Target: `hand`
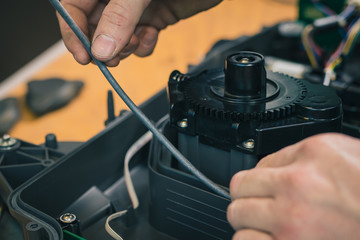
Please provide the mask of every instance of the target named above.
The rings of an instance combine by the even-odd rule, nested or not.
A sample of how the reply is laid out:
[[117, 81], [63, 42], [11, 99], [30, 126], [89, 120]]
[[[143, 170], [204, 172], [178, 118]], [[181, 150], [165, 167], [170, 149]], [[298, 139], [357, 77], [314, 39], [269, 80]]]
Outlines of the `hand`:
[[360, 239], [360, 140], [339, 134], [323, 134], [309, 138], [294, 145], [285, 148], [261, 160], [255, 169], [239, 172], [233, 178], [230, 184], [230, 190], [232, 201], [228, 209], [228, 220], [236, 231], [233, 239], [251, 240], [268, 240], [272, 239], [283, 240], [298, 240]]
[[[79, 0], [62, 0], [63, 5], [74, 19], [81, 29], [89, 38], [92, 42], [92, 54], [99, 60], [105, 62], [109, 66], [117, 66], [121, 60], [134, 53], [138, 56], [143, 57], [150, 55], [153, 51], [157, 41], [159, 31], [180, 20], [191, 16], [199, 12], [210, 8], [218, 4], [222, 0], [203, 0], [199, 1], [189, 0]], [[85, 49], [75, 35], [62, 18], [58, 15], [61, 33], [66, 46], [80, 64], [88, 64], [91, 60]]]

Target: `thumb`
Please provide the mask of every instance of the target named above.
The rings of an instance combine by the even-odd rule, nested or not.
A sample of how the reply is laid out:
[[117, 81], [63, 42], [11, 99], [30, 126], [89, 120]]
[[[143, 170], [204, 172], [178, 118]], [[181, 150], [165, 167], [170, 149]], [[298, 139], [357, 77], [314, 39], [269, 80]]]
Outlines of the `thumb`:
[[143, 13], [143, 12], [150, 2], [150, 0], [111, 0], [104, 10], [100, 19], [96, 30], [95, 31], [92, 46], [92, 53], [98, 60], [106, 62], [114, 58], [129, 42], [140, 19]]

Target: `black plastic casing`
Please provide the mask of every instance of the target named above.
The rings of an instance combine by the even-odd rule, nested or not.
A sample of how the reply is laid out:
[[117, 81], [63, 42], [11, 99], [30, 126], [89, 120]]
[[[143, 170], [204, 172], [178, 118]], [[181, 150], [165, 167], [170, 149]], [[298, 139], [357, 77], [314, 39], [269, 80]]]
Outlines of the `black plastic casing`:
[[[223, 69], [209, 70], [193, 76], [180, 74], [177, 70], [170, 76], [168, 87], [170, 102], [170, 125], [178, 131], [179, 149], [197, 168], [214, 181], [224, 186], [228, 186], [232, 176], [238, 171], [252, 168], [264, 156], [313, 135], [326, 132], [341, 132], [342, 116], [342, 105], [341, 100], [331, 88], [272, 72], [265, 72], [263, 59], [260, 54], [248, 52], [240, 52], [240, 58], [233, 54], [228, 57], [228, 61], [225, 65], [225, 74]], [[242, 59], [244, 54], [248, 58], [255, 56], [253, 61], [248, 64], [238, 64], [239, 70], [234, 70], [233, 64], [229, 64], [229, 59]], [[247, 146], [247, 142], [251, 142], [251, 147]], [[186, 120], [186, 125], [180, 124]], [[230, 86], [236, 90], [229, 90]]]

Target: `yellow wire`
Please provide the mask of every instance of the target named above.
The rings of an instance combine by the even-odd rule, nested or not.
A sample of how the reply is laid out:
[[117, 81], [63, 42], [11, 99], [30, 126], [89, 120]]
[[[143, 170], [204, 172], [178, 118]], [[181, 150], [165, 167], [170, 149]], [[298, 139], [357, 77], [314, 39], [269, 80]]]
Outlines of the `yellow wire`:
[[318, 68], [318, 64], [316, 60], [316, 58], [311, 48], [311, 46], [309, 40], [309, 36], [313, 30], [313, 26], [311, 25], [307, 25], [309, 26], [306, 26], [302, 34], [302, 41], [306, 51], [308, 57], [313, 68]]
[[344, 55], [348, 55], [353, 45], [357, 35], [360, 30], [360, 21], [358, 21], [352, 29], [350, 33], [349, 37], [346, 43], [343, 51]]
[[331, 63], [329, 65], [326, 69], [328, 69], [332, 71], [334, 71], [335, 68], [342, 63], [342, 58], [340, 57], [336, 59]]
[[[354, 26], [351, 31], [342, 51], [342, 55], [347, 56], [349, 53], [353, 45], [357, 35], [360, 30], [360, 21], [358, 21]], [[342, 63], [341, 53], [338, 58], [331, 62], [327, 68], [327, 70], [335, 71], [334, 70], [335, 68]]]

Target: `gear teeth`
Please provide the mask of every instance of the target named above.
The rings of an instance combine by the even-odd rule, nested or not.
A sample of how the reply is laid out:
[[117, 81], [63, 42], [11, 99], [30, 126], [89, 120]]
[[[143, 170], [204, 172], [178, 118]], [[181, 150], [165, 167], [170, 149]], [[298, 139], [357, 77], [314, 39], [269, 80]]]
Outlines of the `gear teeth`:
[[212, 106], [212, 101], [208, 102], [194, 97], [192, 94], [195, 90], [191, 88], [190, 82], [194, 81], [180, 81], [181, 86], [184, 91], [184, 100], [188, 105], [192, 109], [197, 113], [221, 120], [230, 120], [234, 122], [242, 122], [256, 120], [267, 121], [284, 118], [296, 112], [296, 104], [300, 102], [305, 98], [307, 94], [307, 90], [306, 86], [303, 81], [289, 76], [285, 76], [288, 78], [293, 80], [297, 84], [300, 89], [300, 93], [295, 100], [287, 105], [280, 106], [273, 109], [250, 113], [242, 113], [234, 111], [229, 111], [222, 109], [218, 109]]

